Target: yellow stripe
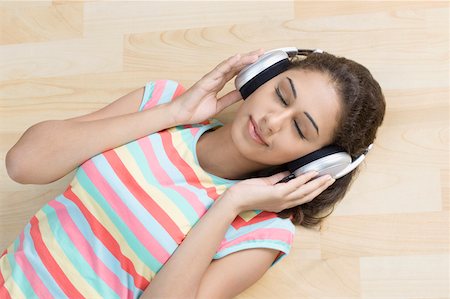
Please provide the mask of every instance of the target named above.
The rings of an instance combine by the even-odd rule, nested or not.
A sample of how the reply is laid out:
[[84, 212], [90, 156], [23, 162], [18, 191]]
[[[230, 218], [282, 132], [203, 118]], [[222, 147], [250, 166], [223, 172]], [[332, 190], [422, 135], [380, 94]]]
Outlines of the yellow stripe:
[[239, 216], [245, 220], [247, 222], [256, 216], [258, 214], [254, 211], [250, 210], [248, 211], [246, 211], [239, 214]]
[[84, 278], [73, 265], [70, 260], [66, 257], [66, 253], [62, 250], [58, 243], [55, 239], [52, 231], [48, 223], [47, 215], [40, 209], [36, 214], [36, 216], [39, 220], [39, 227], [44, 244], [51, 253], [54, 259], [64, 273], [68, 280], [72, 282], [77, 289], [83, 296], [87, 298], [100, 297], [101, 295], [91, 286], [86, 282]]
[[4, 255], [0, 260], [0, 270], [5, 281], [4, 286], [8, 291], [12, 298], [25, 298], [25, 295], [17, 284], [14, 280], [11, 272], [10, 263], [8, 257], [8, 255]]
[[181, 211], [173, 201], [169, 198], [159, 189], [148, 183], [129, 151], [124, 147], [115, 149], [115, 151], [119, 157], [127, 167], [128, 171], [147, 194], [151, 194], [152, 199], [163, 209], [176, 224], [184, 234], [187, 234], [192, 227], [185, 215]]
[[6, 252], [9, 253], [13, 253], [14, 251], [14, 242], [12, 243], [7, 247]]
[[92, 197], [84, 189], [79, 183], [76, 177], [71, 181], [72, 192], [78, 197], [83, 204], [92, 214], [107, 230], [120, 245], [120, 249], [122, 253], [132, 261], [138, 274], [146, 278], [153, 277], [157, 274], [153, 271], [144, 263], [130, 246], [128, 246], [128, 242], [123, 238], [122, 234], [118, 231], [116, 227], [104, 211]]
[[[196, 150], [187, 146], [182, 137], [182, 133], [176, 128], [172, 128], [168, 130], [172, 135], [173, 145], [178, 152], [181, 157], [183, 157], [186, 162], [192, 169], [196, 176], [198, 177], [199, 181], [204, 188], [209, 188], [213, 187], [216, 188], [216, 193], [220, 195], [228, 188], [225, 184], [215, 184], [211, 176], [207, 174], [205, 170], [200, 167], [195, 160], [192, 150]], [[183, 133], [186, 134], [186, 132]]]

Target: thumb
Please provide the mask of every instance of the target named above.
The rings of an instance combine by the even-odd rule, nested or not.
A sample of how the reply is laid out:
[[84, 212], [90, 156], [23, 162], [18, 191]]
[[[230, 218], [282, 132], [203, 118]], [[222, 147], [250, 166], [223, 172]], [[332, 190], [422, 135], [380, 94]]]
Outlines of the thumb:
[[278, 182], [282, 179], [289, 175], [291, 173], [288, 171], [282, 171], [284, 172], [277, 173], [267, 178], [272, 185], [276, 184]]

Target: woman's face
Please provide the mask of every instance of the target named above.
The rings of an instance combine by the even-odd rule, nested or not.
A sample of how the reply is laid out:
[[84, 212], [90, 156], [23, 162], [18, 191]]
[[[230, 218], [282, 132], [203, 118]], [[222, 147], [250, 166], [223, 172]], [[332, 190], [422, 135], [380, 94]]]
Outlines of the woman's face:
[[[339, 100], [334, 88], [328, 77], [320, 72], [305, 70], [291, 69], [275, 77], [260, 87], [245, 100], [237, 112], [231, 126], [231, 133], [233, 141], [240, 153], [250, 160], [267, 165], [279, 165], [296, 159], [331, 143], [333, 139], [333, 133], [337, 125], [340, 111]], [[263, 143], [255, 137], [255, 130], [261, 137]]]

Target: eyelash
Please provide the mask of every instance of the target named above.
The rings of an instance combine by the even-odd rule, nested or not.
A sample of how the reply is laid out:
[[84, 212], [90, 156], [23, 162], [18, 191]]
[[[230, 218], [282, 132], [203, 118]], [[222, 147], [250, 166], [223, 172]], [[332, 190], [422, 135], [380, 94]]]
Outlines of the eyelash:
[[[288, 106], [288, 105], [281, 95], [281, 93], [279, 89], [279, 87], [275, 87], [275, 90], [276, 94], [281, 102], [282, 102], [284, 106]], [[295, 126], [301, 138], [306, 140], [306, 138], [298, 126], [295, 120], [294, 122]]]

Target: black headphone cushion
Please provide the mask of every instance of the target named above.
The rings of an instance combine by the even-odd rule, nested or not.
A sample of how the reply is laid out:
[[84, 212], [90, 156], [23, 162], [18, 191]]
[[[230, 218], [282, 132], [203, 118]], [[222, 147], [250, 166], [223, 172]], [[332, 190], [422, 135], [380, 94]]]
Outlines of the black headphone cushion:
[[259, 73], [242, 86], [240, 90], [239, 90], [241, 94], [243, 99], [245, 99], [249, 96], [258, 88], [265, 83], [288, 69], [290, 65], [290, 59], [283, 59], [265, 69]]

